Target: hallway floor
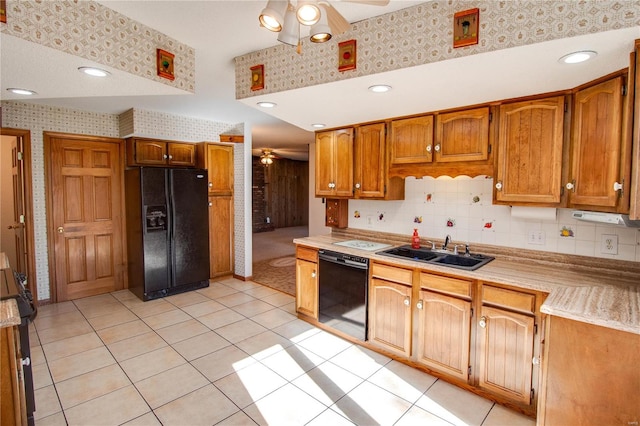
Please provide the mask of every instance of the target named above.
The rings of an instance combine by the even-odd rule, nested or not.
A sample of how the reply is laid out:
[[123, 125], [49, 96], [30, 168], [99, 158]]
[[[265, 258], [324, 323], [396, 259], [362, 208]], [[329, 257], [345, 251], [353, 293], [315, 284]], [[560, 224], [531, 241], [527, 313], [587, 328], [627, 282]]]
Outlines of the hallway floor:
[[41, 307], [30, 331], [36, 393], [36, 425], [256, 425], [450, 425], [534, 425], [535, 421], [386, 357], [345, 341], [296, 318], [293, 297], [254, 283], [231, 278], [213, 282], [208, 288], [143, 303], [128, 290]]

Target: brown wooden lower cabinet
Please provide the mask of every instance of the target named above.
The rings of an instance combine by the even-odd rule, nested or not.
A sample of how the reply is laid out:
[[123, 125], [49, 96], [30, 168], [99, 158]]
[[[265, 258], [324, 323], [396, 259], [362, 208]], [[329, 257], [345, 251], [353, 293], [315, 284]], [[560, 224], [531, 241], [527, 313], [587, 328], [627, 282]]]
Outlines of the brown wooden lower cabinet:
[[317, 250], [305, 247], [297, 246], [296, 251], [296, 312], [304, 315], [316, 320], [318, 319], [318, 314], [319, 304], [317, 260]]
[[640, 421], [640, 335], [549, 315], [546, 319], [542, 383], [537, 425], [547, 425], [637, 425]]
[[419, 310], [418, 335], [416, 356], [418, 362], [431, 369], [445, 373], [463, 381], [468, 382], [469, 376], [471, 302], [466, 300], [425, 290], [420, 290], [420, 299], [417, 306]]
[[1, 390], [0, 405], [0, 424], [5, 425], [27, 425], [25, 394], [21, 360], [18, 327], [9, 326], [0, 328], [0, 386]]
[[411, 309], [411, 299], [412, 287], [388, 281], [374, 277], [371, 281], [369, 300], [369, 341], [395, 353], [407, 356], [411, 356], [411, 336], [412, 332]]
[[233, 233], [234, 227], [233, 200], [233, 196], [216, 196], [209, 196], [209, 234], [210, 262], [210, 277], [212, 278], [233, 273], [234, 269], [233, 243], [234, 239]]

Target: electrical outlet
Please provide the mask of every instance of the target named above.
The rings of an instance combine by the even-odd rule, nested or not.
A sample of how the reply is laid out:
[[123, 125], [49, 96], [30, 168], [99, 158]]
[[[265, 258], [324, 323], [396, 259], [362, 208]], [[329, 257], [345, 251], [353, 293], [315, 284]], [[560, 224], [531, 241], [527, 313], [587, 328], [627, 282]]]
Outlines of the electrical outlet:
[[372, 227], [373, 225], [373, 217], [372, 215], [368, 215], [367, 217], [366, 215], [366, 222], [367, 226]]
[[601, 254], [611, 254], [618, 255], [618, 236], [614, 234], [602, 234], [601, 241]]
[[546, 233], [542, 230], [530, 230], [528, 234], [528, 244], [539, 245], [544, 245], [546, 241], [545, 234]]

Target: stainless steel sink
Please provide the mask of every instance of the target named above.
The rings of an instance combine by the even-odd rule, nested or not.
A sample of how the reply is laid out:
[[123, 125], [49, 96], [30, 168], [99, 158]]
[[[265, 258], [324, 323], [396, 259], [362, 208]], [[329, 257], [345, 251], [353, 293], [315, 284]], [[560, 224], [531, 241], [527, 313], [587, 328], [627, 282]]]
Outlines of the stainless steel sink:
[[406, 245], [378, 252], [377, 254], [417, 261], [429, 264], [434, 264], [467, 270], [475, 270], [494, 260], [494, 257], [477, 254], [451, 254], [443, 253], [442, 250], [433, 251], [427, 248], [414, 249], [410, 245]]

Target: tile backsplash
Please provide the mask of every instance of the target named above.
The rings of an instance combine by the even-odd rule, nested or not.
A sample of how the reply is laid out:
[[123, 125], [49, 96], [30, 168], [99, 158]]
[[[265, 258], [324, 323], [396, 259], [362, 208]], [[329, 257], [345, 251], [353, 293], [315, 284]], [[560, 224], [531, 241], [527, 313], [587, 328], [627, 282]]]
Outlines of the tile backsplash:
[[452, 178], [446, 176], [437, 178], [425, 177], [421, 179], [410, 177], [405, 180], [405, 201], [349, 200], [349, 228], [403, 234], [407, 235], [407, 244], [413, 231], [416, 227], [423, 240], [431, 238], [442, 241], [448, 233], [454, 243], [469, 244], [479, 243], [525, 249], [640, 262], [640, 229], [609, 225], [603, 225], [578, 221], [571, 217], [572, 209], [558, 209], [555, 218], [548, 216], [549, 209], [540, 209], [540, 218], [527, 218], [513, 217], [510, 206], [492, 205], [493, 179], [482, 176], [474, 178], [463, 176]]

